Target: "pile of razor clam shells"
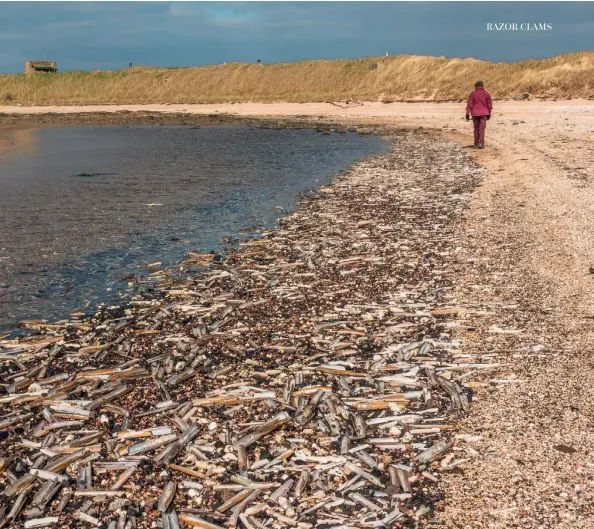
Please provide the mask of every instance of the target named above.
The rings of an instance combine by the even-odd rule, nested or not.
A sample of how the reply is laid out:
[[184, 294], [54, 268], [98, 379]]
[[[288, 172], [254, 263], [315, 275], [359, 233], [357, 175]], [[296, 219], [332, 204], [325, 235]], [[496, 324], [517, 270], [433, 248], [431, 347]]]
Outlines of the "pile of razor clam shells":
[[30, 336], [0, 338], [0, 526], [5, 527], [105, 527], [112, 529], [161, 527], [330, 528], [421, 527], [439, 525], [440, 480], [459, 466], [458, 445], [471, 436], [456, 429], [456, 418], [468, 408], [470, 397], [465, 375], [479, 370], [483, 364], [465, 354], [450, 334], [462, 309], [452, 298], [452, 267], [457, 249], [456, 227], [482, 175], [458, 147], [418, 131], [392, 131], [389, 153], [361, 161], [329, 186], [304, 199], [299, 210], [279, 221], [279, 228], [217, 254], [191, 252], [183, 266], [202, 270], [173, 281], [166, 270], [152, 271], [155, 292], [136, 296], [127, 306], [102, 307], [92, 318], [77, 312], [63, 322], [25, 321], [22, 325], [34, 331]]

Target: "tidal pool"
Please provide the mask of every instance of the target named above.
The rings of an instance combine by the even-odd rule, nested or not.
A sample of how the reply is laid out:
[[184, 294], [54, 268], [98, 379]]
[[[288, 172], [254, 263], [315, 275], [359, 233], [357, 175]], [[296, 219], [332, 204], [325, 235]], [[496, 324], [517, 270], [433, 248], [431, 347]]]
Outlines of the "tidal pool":
[[255, 229], [272, 228], [276, 219], [295, 207], [302, 193], [330, 182], [333, 176], [360, 158], [384, 152], [388, 146], [381, 138], [353, 133], [324, 135], [311, 130], [275, 130], [233, 126], [199, 127], [163, 126], [104, 126], [100, 127], [58, 127], [18, 132], [17, 145], [0, 154], [0, 328], [11, 328], [21, 319], [42, 318], [50, 320], [65, 318], [72, 309], [92, 310], [98, 303], [114, 301], [125, 292], [131, 292], [123, 276], [146, 273], [146, 264], [159, 261], [166, 267], [180, 261], [188, 250], [216, 251], [224, 236], [237, 238]]

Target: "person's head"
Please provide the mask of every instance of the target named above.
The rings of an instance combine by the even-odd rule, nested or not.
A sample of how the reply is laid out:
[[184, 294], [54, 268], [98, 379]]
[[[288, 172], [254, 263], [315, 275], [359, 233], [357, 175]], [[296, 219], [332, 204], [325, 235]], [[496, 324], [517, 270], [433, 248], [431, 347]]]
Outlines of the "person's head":
[[475, 84], [475, 88], [479, 87], [483, 87], [484, 86], [482, 81], [477, 81]]

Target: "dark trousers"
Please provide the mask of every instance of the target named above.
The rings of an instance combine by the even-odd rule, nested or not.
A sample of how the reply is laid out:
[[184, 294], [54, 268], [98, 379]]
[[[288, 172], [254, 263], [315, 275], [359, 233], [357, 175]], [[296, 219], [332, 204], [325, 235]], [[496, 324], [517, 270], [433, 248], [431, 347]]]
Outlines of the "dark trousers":
[[474, 142], [475, 146], [480, 144], [484, 146], [486, 124], [487, 122], [487, 116], [473, 116], [474, 132]]

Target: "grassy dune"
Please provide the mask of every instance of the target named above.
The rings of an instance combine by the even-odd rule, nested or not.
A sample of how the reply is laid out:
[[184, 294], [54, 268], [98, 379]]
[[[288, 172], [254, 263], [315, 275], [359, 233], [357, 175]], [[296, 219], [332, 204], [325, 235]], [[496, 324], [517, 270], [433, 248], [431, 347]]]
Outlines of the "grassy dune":
[[44, 105], [176, 103], [239, 102], [291, 102], [336, 101], [350, 99], [391, 101], [396, 100], [444, 100], [465, 98], [477, 79], [482, 79], [495, 98], [521, 97], [525, 94], [546, 98], [594, 97], [594, 52], [579, 52], [541, 60], [529, 60], [513, 63], [493, 63], [479, 60], [405, 55], [354, 60], [324, 60], [265, 65], [234, 63], [224, 65], [184, 68], [160, 68], [138, 67], [117, 71], [70, 72], [32, 75], [16, 74], [0, 75], [0, 104]]

